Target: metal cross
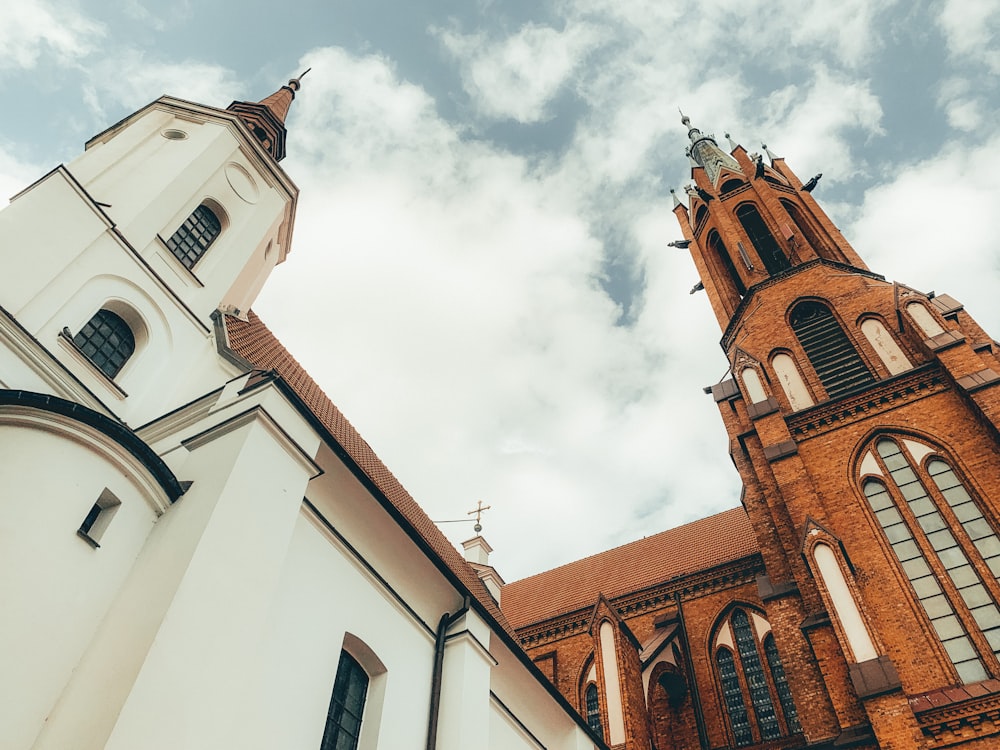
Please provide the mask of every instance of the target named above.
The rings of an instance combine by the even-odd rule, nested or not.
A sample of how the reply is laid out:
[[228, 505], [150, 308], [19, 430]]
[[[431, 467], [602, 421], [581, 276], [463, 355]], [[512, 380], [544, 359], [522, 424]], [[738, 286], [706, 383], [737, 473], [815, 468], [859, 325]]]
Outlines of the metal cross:
[[467, 515], [475, 515], [475, 524], [474, 529], [476, 533], [480, 532], [482, 530], [481, 521], [481, 514], [492, 507], [489, 505], [484, 506], [482, 500], [478, 500], [477, 503], [477, 508], [468, 512]]

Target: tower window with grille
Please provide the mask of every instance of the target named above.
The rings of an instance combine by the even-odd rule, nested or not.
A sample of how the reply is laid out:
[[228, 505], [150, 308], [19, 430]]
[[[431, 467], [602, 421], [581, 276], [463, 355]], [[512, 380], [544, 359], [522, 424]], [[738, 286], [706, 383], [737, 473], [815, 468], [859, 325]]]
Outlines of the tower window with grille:
[[73, 338], [74, 343], [86, 357], [108, 377], [113, 379], [135, 351], [135, 337], [128, 323], [117, 314], [107, 309], [100, 309]]
[[961, 680], [966, 683], [988, 678], [986, 666], [972, 634], [977, 630], [995, 658], [1000, 658], [1000, 610], [990, 589], [1000, 572], [1000, 539], [948, 462], [933, 456], [922, 469], [911, 453], [914, 447], [925, 455], [930, 449], [911, 440], [901, 442], [882, 437], [875, 443], [875, 450], [888, 475], [888, 480], [869, 478], [864, 481], [863, 489], [870, 507], [925, 613]]
[[186, 268], [191, 269], [205, 253], [209, 247], [221, 233], [222, 225], [220, 220], [214, 211], [206, 205], [202, 204], [196, 208], [167, 241], [167, 246], [170, 250]]
[[873, 376], [829, 308], [819, 302], [807, 301], [798, 304], [792, 312], [790, 320], [793, 330], [829, 397], [833, 398], [875, 381]]
[[742, 297], [746, 294], [747, 290], [737, 270], [727, 249], [720, 236], [717, 232], [713, 231], [708, 238], [708, 242], [709, 246], [721, 262], [736, 290], [739, 296]]
[[368, 675], [357, 661], [345, 651], [342, 651], [337, 671], [320, 750], [356, 750], [360, 735], [362, 718], [369, 680]]
[[586, 711], [586, 719], [589, 727], [599, 736], [603, 736], [603, 731], [601, 721], [598, 689], [596, 684], [592, 683], [587, 686], [585, 693]]
[[[717, 645], [716, 662], [723, 701], [736, 746], [741, 747], [801, 732], [801, 728], [786, 676], [772, 635], [768, 632], [762, 643], [759, 642], [749, 615], [743, 608], [732, 611], [727, 624], [735, 642]], [[776, 705], [780, 706], [783, 716], [779, 716]], [[746, 697], [753, 711], [748, 710]]]
[[737, 217], [769, 274], [775, 275], [789, 269], [791, 265], [787, 257], [780, 247], [761, 216], [755, 205], [746, 203], [737, 208], [736, 213]]

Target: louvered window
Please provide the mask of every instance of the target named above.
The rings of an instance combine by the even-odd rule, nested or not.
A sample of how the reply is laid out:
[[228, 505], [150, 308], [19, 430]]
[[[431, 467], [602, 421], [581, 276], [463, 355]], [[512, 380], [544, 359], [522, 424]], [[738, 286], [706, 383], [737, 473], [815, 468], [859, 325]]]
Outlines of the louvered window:
[[[925, 473], [897, 441], [882, 437], [874, 447], [890, 478], [888, 482], [870, 478], [864, 482], [863, 489], [871, 508], [929, 620], [962, 681], [967, 683], [986, 679], [988, 675], [982, 658], [968, 632], [971, 627], [979, 630], [995, 656], [1000, 657], [1000, 611], [987, 585], [985, 575], [995, 578], [1000, 570], [1000, 539], [956, 474], [944, 460], [934, 457], [927, 462]], [[934, 557], [944, 576], [936, 575], [930, 563]], [[939, 493], [932, 492], [928, 476]]]
[[740, 206], [736, 212], [737, 217], [747, 234], [769, 274], [774, 275], [789, 269], [791, 265], [787, 257], [781, 249], [754, 204], [747, 203]]
[[369, 679], [367, 674], [356, 660], [342, 650], [335, 680], [334, 688], [329, 707], [325, 730], [320, 750], [356, 750], [360, 734], [362, 718]]
[[603, 731], [601, 722], [598, 690], [596, 684], [591, 683], [587, 688], [585, 696], [586, 704], [586, 717], [588, 725], [597, 735], [603, 736]]
[[204, 254], [221, 232], [222, 226], [218, 217], [208, 206], [201, 204], [192, 213], [167, 241], [167, 246], [186, 268], [191, 269]]
[[874, 378], [828, 307], [818, 302], [806, 301], [796, 306], [791, 316], [791, 325], [811, 364], [830, 398], [834, 398], [861, 386], [874, 382]]

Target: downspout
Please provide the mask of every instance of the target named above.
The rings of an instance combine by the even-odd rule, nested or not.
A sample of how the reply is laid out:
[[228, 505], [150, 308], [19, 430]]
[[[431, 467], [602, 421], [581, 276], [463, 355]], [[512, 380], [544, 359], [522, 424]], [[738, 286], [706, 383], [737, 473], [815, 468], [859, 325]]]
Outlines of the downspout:
[[469, 597], [465, 595], [461, 608], [452, 614], [444, 613], [440, 619], [436, 634], [434, 660], [431, 687], [430, 711], [427, 735], [426, 750], [436, 750], [438, 726], [442, 685], [444, 650], [447, 631], [451, 625], [463, 616], [469, 611], [471, 602]]
[[687, 636], [685, 618], [684, 618], [680, 592], [676, 591], [673, 596], [677, 607], [680, 634], [687, 651], [687, 658], [685, 659], [686, 675], [690, 685], [692, 702], [698, 731], [700, 747], [704, 750], [709, 748], [706, 726], [691, 656], [690, 644]]

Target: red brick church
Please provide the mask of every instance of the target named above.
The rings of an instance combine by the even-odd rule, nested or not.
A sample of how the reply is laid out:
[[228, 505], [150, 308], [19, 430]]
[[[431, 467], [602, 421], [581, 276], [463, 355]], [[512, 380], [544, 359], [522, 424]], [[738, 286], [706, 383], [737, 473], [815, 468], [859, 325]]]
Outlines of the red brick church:
[[687, 120], [692, 184], [674, 210], [694, 262], [721, 329], [732, 377], [710, 388], [730, 437], [730, 455], [744, 483], [741, 507], [504, 586], [501, 607], [531, 658], [613, 749], [718, 750], [726, 748], [1000, 749], [1000, 441], [1000, 365], [996, 343], [953, 297], [918, 291], [871, 271], [811, 196], [819, 176], [803, 183], [779, 156], [725, 150]]

